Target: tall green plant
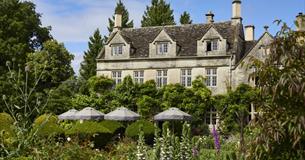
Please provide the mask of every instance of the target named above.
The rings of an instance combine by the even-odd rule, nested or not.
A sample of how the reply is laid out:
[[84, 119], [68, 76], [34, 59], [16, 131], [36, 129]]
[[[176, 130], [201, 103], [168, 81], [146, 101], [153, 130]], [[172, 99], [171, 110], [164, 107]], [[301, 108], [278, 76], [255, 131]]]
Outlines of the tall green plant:
[[191, 140], [191, 136], [190, 125], [185, 122], [183, 126], [182, 135], [180, 146], [180, 159], [187, 160], [191, 160], [192, 158], [192, 151]]
[[293, 31], [284, 24], [280, 32], [278, 32], [272, 44], [265, 50], [270, 51], [266, 60], [264, 62], [257, 59], [253, 59], [252, 63], [256, 68], [255, 76], [258, 76], [258, 84], [261, 91], [260, 98], [262, 99], [259, 105], [259, 112], [262, 113], [257, 116], [254, 125], [254, 130], [256, 135], [251, 144], [251, 148], [248, 152], [250, 159], [305, 159], [305, 107], [304, 109], [305, 103], [305, 71], [305, 44], [304, 39], [305, 35], [305, 31]]
[[159, 160], [160, 158], [161, 146], [160, 131], [159, 127], [158, 126], [156, 122], [154, 125], [155, 130], [154, 133], [154, 137], [153, 152], [152, 159], [155, 160]]
[[147, 158], [147, 148], [145, 142], [143, 129], [143, 125], [140, 125], [139, 130], [139, 135], [137, 143], [137, 160], [146, 160]]
[[171, 159], [173, 157], [174, 147], [173, 145], [172, 147], [171, 138], [171, 133], [169, 129], [169, 125], [168, 123], [164, 123], [162, 129], [161, 148], [160, 146], [160, 160], [164, 160]]
[[146, 11], [145, 11], [141, 22], [142, 26], [142, 27], [153, 26], [173, 25], [175, 24], [174, 18], [173, 11], [170, 7], [170, 4], [168, 4], [164, 1], [166, 0], [152, 0], [151, 5], [152, 6], [147, 6]]
[[[25, 81], [22, 80], [22, 74], [16, 74], [16, 72], [11, 70], [9, 63], [7, 64], [10, 75], [8, 82], [11, 86], [11, 87], [15, 92], [14, 96], [8, 95], [9, 96], [3, 95], [3, 99], [6, 107], [14, 121], [14, 130], [15, 136], [12, 138], [14, 146], [7, 146], [1, 141], [0, 145], [0, 149], [1, 157], [9, 158], [16, 157], [26, 154], [29, 150], [33, 144], [35, 144], [37, 140], [35, 139], [39, 128], [32, 130], [32, 125], [31, 127], [33, 117], [40, 114], [44, 109], [46, 105], [33, 96], [35, 93], [35, 88], [40, 80], [42, 76], [43, 72], [40, 73], [36, 80], [35, 78], [34, 87], [29, 87], [28, 76], [31, 71], [29, 67], [25, 67]], [[17, 104], [15, 103], [16, 99], [21, 101]], [[45, 120], [48, 121], [49, 117]]]
[[182, 15], [180, 17], [180, 23], [183, 24], [192, 24], [192, 21], [189, 13], [185, 11], [184, 11]]
[[101, 35], [99, 29], [96, 29], [93, 35], [89, 38], [90, 40], [88, 43], [89, 50], [88, 48], [88, 50], [84, 52], [84, 56], [83, 57], [84, 61], [80, 64], [81, 66], [79, 73], [80, 73], [81, 77], [87, 80], [91, 77], [95, 75], [96, 75], [96, 66], [97, 64], [96, 59], [97, 57], [104, 45], [104, 40]]

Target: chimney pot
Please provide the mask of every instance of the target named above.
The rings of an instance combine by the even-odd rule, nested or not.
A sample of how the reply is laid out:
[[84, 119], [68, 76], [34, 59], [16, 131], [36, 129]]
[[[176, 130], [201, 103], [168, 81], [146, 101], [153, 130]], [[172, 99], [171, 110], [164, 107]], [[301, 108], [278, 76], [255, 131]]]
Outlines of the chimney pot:
[[233, 0], [232, 5], [232, 24], [240, 24], [242, 23], [241, 10], [241, 2], [242, 4], [241, 0]]
[[121, 29], [122, 27], [122, 14], [117, 12], [116, 14], [115, 12], [115, 18], [114, 27], [113, 31], [117, 31]]
[[299, 31], [305, 31], [305, 16], [301, 11], [296, 17], [296, 30]]
[[266, 33], [267, 31], [268, 33], [269, 26], [265, 25], [264, 28]]
[[214, 21], [214, 13], [213, 15], [212, 11], [209, 11], [206, 15], [207, 24], [208, 23], [213, 23]]
[[247, 25], [249, 26], [245, 26], [245, 40], [248, 41], [253, 41], [255, 38], [255, 26], [253, 25]]

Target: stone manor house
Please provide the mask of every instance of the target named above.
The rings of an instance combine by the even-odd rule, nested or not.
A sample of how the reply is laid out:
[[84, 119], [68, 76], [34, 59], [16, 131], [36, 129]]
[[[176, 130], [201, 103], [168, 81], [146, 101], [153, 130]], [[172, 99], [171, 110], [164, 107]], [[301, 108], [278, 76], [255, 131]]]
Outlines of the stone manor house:
[[[131, 75], [136, 83], [142, 83], [148, 80], [155, 80], [159, 88], [170, 83], [179, 83], [186, 87], [191, 87], [191, 82], [199, 75], [206, 77], [206, 85], [212, 90], [213, 94], [221, 94], [226, 93], [229, 86], [233, 88], [242, 83], [246, 83], [251, 85], [255, 84], [254, 80], [249, 78], [249, 74], [253, 73], [254, 69], [248, 68], [246, 64], [250, 57], [263, 58], [268, 52], [268, 45], [272, 42], [273, 38], [268, 32], [267, 27], [265, 27], [266, 30], [257, 41], [254, 34], [255, 26], [251, 25], [244, 26], [242, 22], [241, 9], [241, 0], [233, 0], [232, 5], [232, 18], [224, 22], [214, 22], [214, 14], [210, 12], [206, 14], [206, 22], [202, 24], [197, 24], [135, 28], [121, 28], [122, 15], [118, 14], [115, 15], [115, 26], [105, 46], [97, 57], [97, 75], [102, 75], [113, 78], [116, 83], [120, 83], [126, 75]], [[217, 124], [216, 111], [211, 108], [206, 117], [206, 123], [212, 125]], [[255, 111], [253, 105], [250, 109], [250, 117], [254, 118]]]

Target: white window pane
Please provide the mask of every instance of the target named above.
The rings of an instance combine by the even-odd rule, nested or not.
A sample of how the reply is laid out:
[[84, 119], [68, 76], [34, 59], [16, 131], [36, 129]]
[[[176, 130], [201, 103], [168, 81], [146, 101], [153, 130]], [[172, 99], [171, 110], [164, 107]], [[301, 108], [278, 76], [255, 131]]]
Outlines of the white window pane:
[[185, 69], [181, 70], [183, 77], [185, 74], [185, 70], [183, 70]]
[[191, 77], [187, 77], [187, 86], [191, 86], [191, 81], [192, 83]]
[[188, 69], [187, 72], [188, 75], [191, 75], [191, 69]]
[[215, 67], [213, 70], [213, 75], [216, 75], [217, 73], [217, 69]]
[[211, 73], [211, 69], [206, 69], [207, 76], [208, 75], [212, 74]]
[[167, 53], [168, 51], [168, 44], [167, 43], [162, 45], [164, 45], [164, 53]]
[[167, 78], [164, 78], [163, 81], [163, 85], [167, 85]]
[[211, 78], [213, 78], [212, 81], [212, 86], [216, 86], [217, 84], [217, 77], [215, 76], [213, 77]]

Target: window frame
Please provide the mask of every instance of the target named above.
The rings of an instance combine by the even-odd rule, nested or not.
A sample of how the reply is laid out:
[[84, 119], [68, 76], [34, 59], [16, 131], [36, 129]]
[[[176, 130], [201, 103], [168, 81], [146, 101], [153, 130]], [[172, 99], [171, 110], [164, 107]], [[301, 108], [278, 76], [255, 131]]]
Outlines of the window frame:
[[217, 87], [217, 68], [206, 68], [206, 86], [211, 87]]
[[156, 79], [157, 87], [160, 88], [166, 85], [167, 85], [168, 81], [168, 70], [157, 70]]
[[114, 44], [112, 45], [111, 46], [111, 52], [112, 56], [118, 56], [123, 54], [123, 46], [125, 45], [121, 44]]
[[192, 69], [188, 68], [186, 69], [181, 69], [180, 78], [181, 76], [180, 81], [181, 85], [185, 87], [191, 87], [192, 85]]
[[167, 55], [169, 52], [169, 42], [157, 42], [157, 46], [156, 44], [157, 48], [157, 55]]
[[209, 52], [215, 51], [219, 50], [219, 40], [217, 39], [210, 39], [212, 40], [207, 40], [206, 43], [206, 51]]
[[133, 78], [134, 78], [134, 82], [139, 84], [143, 84], [144, 82], [144, 70], [136, 70], [138, 71], [134, 71]]
[[112, 78], [115, 82], [115, 85], [120, 84], [122, 81], [122, 71], [112, 71], [112, 75], [111, 73]]
[[217, 111], [215, 107], [210, 107], [212, 108], [209, 108], [205, 114], [204, 121], [205, 124], [210, 125], [217, 125]]

